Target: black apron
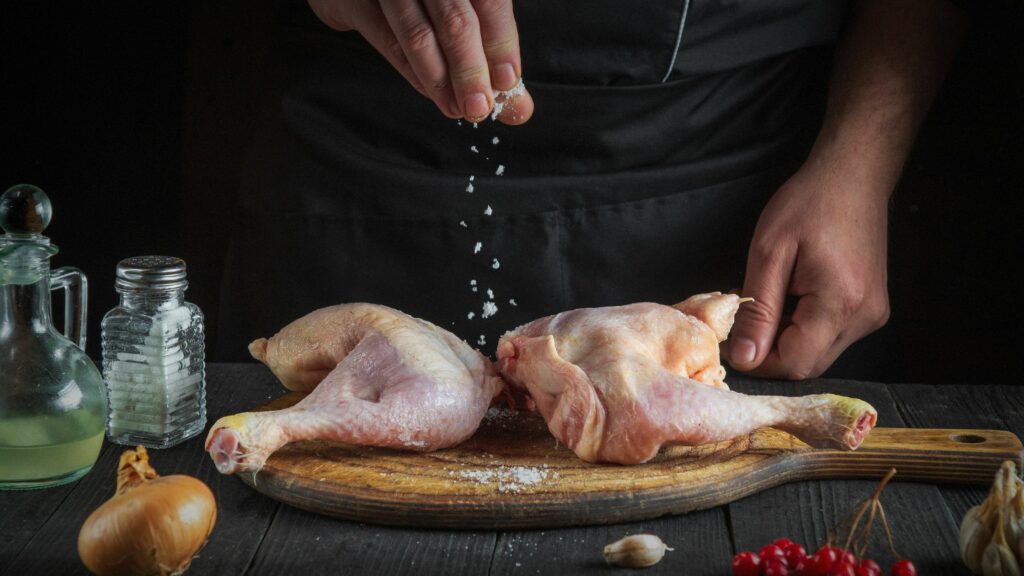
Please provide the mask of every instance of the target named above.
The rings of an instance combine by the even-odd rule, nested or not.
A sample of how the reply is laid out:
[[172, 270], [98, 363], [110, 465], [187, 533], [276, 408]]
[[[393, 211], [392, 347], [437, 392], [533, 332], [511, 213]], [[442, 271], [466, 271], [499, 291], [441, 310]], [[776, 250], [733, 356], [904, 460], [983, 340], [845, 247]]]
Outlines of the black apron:
[[536, 114], [525, 126], [509, 127], [488, 121], [477, 126], [444, 118], [355, 33], [336, 33], [319, 24], [303, 3], [288, 10], [280, 36], [290, 75], [268, 104], [259, 137], [254, 143], [224, 272], [216, 355], [223, 359], [245, 359], [245, 344], [318, 307], [354, 300], [385, 304], [436, 323], [491, 354], [501, 333], [527, 321], [566, 309], [643, 301], [676, 302], [695, 292], [740, 288], [752, 231], [765, 201], [801, 163], [820, 123], [831, 51], [845, 12], [844, 3], [803, 0], [779, 2], [725, 1], [587, 2], [536, 0], [515, 3], [524, 60], [524, 79], [536, 103]]

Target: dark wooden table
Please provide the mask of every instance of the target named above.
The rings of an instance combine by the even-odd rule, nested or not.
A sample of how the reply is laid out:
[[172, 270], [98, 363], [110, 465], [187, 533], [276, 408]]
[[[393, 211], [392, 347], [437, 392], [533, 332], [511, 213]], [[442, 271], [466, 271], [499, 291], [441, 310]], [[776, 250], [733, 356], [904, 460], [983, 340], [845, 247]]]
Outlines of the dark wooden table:
[[[527, 531], [461, 531], [405, 529], [355, 523], [311, 514], [270, 500], [244, 485], [238, 478], [219, 475], [202, 449], [203, 436], [166, 451], [152, 451], [151, 461], [160, 474], [182, 473], [196, 476], [210, 486], [218, 501], [219, 517], [210, 541], [193, 563], [188, 574], [302, 574], [389, 574], [436, 575], [596, 574], [627, 573], [603, 564], [602, 546], [632, 532], [655, 532], [675, 550], [644, 574], [727, 575], [732, 555], [739, 550], [754, 550], [782, 535], [808, 546], [817, 546], [846, 511], [873, 489], [873, 481], [807, 481], [780, 486], [719, 508], [631, 524]], [[123, 447], [107, 443], [92, 473], [76, 483], [53, 489], [21, 492], [0, 492], [0, 574], [15, 576], [42, 574], [86, 574], [76, 552], [77, 531], [89, 513], [113, 494], [116, 462]], [[802, 383], [762, 381], [731, 377], [731, 386], [739, 391], [790, 394], [830, 391], [863, 398], [878, 408], [880, 425], [891, 426], [1007, 429], [1024, 435], [1024, 386], [987, 386], [884, 384], [820, 379]], [[988, 488], [895, 482], [882, 495], [900, 553], [914, 560], [922, 575], [968, 573], [958, 560], [958, 523], [967, 509], [983, 500]], [[208, 421], [256, 406], [284, 392], [268, 370], [257, 364], [216, 364], [208, 367]], [[872, 546], [873, 554], [886, 567], [891, 559], [878, 526]]]

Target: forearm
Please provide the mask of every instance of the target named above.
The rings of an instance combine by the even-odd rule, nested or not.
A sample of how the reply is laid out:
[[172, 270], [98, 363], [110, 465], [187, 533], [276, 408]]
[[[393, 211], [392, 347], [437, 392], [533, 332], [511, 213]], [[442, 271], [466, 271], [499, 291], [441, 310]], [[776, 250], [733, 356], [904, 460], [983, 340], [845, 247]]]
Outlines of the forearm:
[[825, 120], [808, 160], [809, 166], [821, 169], [847, 183], [856, 182], [863, 185], [857, 187], [888, 198], [896, 184], [918, 129], [952, 61], [963, 34], [965, 19], [961, 11], [945, 0], [860, 0], [854, 5], [851, 21], [836, 53], [830, 85]]

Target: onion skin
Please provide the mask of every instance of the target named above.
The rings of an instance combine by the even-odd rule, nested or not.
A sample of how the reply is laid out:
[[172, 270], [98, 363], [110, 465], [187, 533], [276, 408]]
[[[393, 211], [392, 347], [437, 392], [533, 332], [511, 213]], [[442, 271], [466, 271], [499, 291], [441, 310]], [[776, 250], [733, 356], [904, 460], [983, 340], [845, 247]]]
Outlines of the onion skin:
[[[174, 475], [163, 477], [135, 478], [127, 486], [121, 482], [119, 470], [119, 489], [117, 494], [98, 508], [87, 518], [79, 533], [78, 550], [81, 560], [90, 571], [99, 576], [113, 575], [136, 576], [164, 576], [180, 574], [186, 570], [195, 554], [205, 545], [216, 521], [216, 504], [213, 494], [204, 483], [190, 476]], [[150, 471], [145, 454], [143, 450], [142, 465]], [[125, 466], [127, 453], [122, 457], [121, 472]], [[137, 452], [134, 467], [139, 467]]]

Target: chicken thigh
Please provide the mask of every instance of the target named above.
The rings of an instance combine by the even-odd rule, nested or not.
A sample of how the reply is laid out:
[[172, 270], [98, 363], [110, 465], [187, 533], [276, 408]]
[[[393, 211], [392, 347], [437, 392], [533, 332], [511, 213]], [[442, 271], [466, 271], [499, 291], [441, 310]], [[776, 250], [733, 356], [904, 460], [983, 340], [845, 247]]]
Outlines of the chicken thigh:
[[653, 303], [641, 303], [624, 306], [573, 310], [537, 320], [503, 335], [497, 348], [499, 369], [508, 384], [526, 392], [545, 419], [552, 434], [585, 461], [637, 464], [653, 458], [663, 444], [697, 445], [730, 439], [771, 425], [789, 432], [813, 446], [833, 446], [854, 450], [875, 423], [876, 411], [861, 400], [826, 394], [800, 397], [750, 396], [729, 391], [723, 381], [725, 373], [719, 361], [718, 343], [726, 338], [741, 300], [737, 296], [714, 293], [694, 296], [672, 307]]
[[320, 309], [294, 321], [270, 339], [260, 339], [249, 345], [252, 356], [266, 364], [288, 389], [312, 392], [293, 407], [277, 411], [243, 413], [221, 418], [212, 426], [205, 445], [221, 473], [258, 470], [273, 452], [290, 441], [315, 439], [428, 452], [458, 444], [475, 433], [491, 401], [504, 387], [488, 359], [446, 330], [388, 307], [357, 303]]

